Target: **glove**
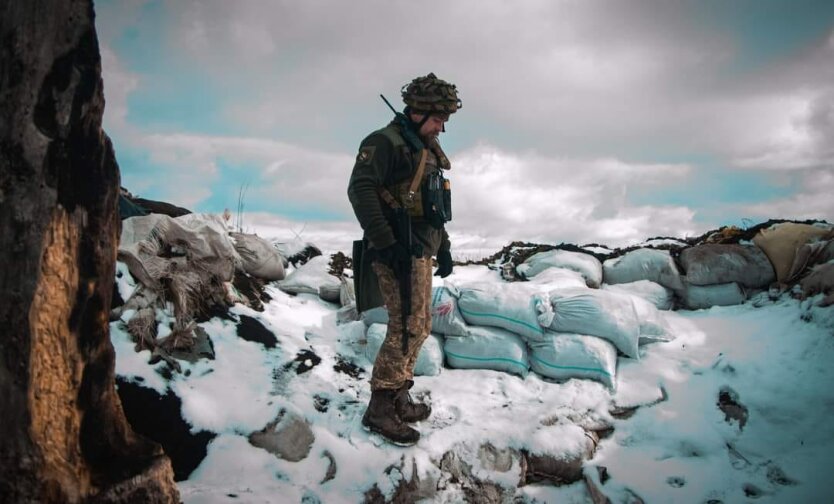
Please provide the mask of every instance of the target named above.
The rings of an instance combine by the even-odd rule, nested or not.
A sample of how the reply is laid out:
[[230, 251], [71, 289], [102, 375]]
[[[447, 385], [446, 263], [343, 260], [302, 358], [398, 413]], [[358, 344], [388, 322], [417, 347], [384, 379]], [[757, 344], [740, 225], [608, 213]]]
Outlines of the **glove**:
[[438, 268], [434, 275], [435, 276], [440, 276], [441, 278], [445, 278], [451, 274], [453, 270], [453, 265], [451, 253], [448, 249], [444, 251], [438, 251], [437, 258]]
[[393, 268], [397, 264], [411, 260], [411, 255], [407, 249], [399, 242], [394, 242], [392, 245], [378, 250], [377, 253], [377, 261], [381, 262], [381, 263]]

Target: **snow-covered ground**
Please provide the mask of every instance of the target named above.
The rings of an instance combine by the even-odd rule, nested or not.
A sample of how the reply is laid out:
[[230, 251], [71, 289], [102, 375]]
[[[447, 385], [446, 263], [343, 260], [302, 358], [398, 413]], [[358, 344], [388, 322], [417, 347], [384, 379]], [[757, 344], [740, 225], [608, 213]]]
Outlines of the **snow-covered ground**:
[[[277, 338], [275, 347], [239, 338], [236, 322], [216, 318], [202, 325], [211, 337], [217, 359], [182, 364], [184, 370], [167, 380], [158, 370], [167, 364], [148, 365], [149, 351], [137, 352], [120, 322], [111, 325], [118, 375], [162, 393], [171, 389], [182, 401], [182, 414], [193, 430], [217, 432], [201, 465], [178, 487], [185, 503], [244, 502], [360, 502], [374, 484], [384, 496], [391, 496], [401, 479], [411, 480], [414, 472], [425, 482], [442, 478], [439, 461], [449, 450], [478, 462], [478, 451], [487, 443], [499, 451], [510, 447], [534, 453], [567, 454], [580, 452], [587, 443], [584, 429], [613, 425], [613, 434], [603, 439], [584, 471], [615, 502], [627, 502], [635, 495], [647, 502], [834, 502], [834, 481], [826, 477], [834, 460], [834, 368], [834, 336], [831, 323], [801, 320], [808, 305], [785, 296], [773, 302], [764, 295], [743, 305], [691, 312], [663, 312], [675, 340], [641, 346], [639, 360], [619, 357], [615, 391], [593, 381], [573, 379], [563, 383], [550, 382], [531, 372], [524, 378], [496, 371], [443, 369], [438, 376], [418, 377], [412, 393], [432, 403], [433, 417], [417, 426], [423, 436], [417, 445], [407, 448], [392, 446], [363, 430], [360, 421], [369, 397], [370, 364], [355, 345], [362, 323], [336, 325], [336, 306], [309, 295], [290, 296], [270, 286], [272, 300], [261, 314], [238, 304], [230, 312], [259, 319]], [[249, 434], [262, 429], [282, 413], [308, 421], [315, 439], [308, 455], [297, 463], [282, 459], [249, 443]], [[515, 458], [507, 468], [476, 464], [471, 471], [480, 479], [514, 489], [516, 502], [592, 502], [584, 481], [561, 487], [539, 484], [517, 487], [520, 469]], [[497, 273], [482, 266], [458, 267], [451, 280], [500, 280]], [[464, 492], [454, 481], [445, 481], [430, 501], [462, 502]], [[346, 363], [358, 364], [361, 373], [343, 372]], [[813, 314], [829, 316], [834, 307]]]

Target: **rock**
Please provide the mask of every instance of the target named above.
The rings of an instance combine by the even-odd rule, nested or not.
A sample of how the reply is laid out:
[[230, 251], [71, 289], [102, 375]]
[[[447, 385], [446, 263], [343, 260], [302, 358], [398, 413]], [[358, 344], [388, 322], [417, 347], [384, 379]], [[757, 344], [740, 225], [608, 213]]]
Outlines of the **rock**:
[[306, 420], [294, 414], [282, 411], [275, 420], [267, 425], [263, 430], [250, 434], [249, 440], [252, 445], [266, 450], [279, 458], [293, 462], [297, 462], [306, 458], [309, 453], [315, 438], [310, 426]]
[[207, 431], [191, 432], [191, 425], [182, 418], [181, 408], [183, 402], [169, 389], [164, 396], [154, 390], [118, 377], [118, 393], [128, 420], [135, 431], [161, 444], [167, 454], [171, 459], [175, 481], [183, 481], [196, 469], [207, 455], [207, 446], [217, 435]]
[[720, 390], [717, 404], [718, 408], [725, 414], [725, 421], [730, 424], [732, 420], [738, 421], [739, 430], [742, 431], [748, 419], [748, 411], [747, 407], [740, 403], [739, 395], [734, 390], [726, 386]]
[[193, 213], [189, 210], [169, 203], [130, 196], [124, 196], [130, 201], [141, 208], [146, 209], [149, 213], [164, 214], [174, 218]]
[[480, 446], [478, 452], [478, 458], [483, 468], [490, 471], [503, 472], [508, 472], [513, 466], [514, 460], [520, 460], [522, 454], [518, 451], [510, 448], [498, 449], [489, 443]]
[[522, 484], [549, 482], [557, 486], [571, 484], [583, 479], [583, 463], [592, 458], [599, 440], [595, 433], [586, 431], [586, 443], [581, 453], [555, 454], [534, 454], [526, 451], [522, 452], [526, 463], [524, 474], [522, 474]]
[[239, 315], [240, 321], [237, 327], [237, 333], [240, 338], [249, 341], [259, 343], [268, 349], [276, 348], [278, 341], [274, 333], [264, 326], [262, 322], [255, 318], [244, 315]]
[[104, 102], [100, 55], [91, 0], [32, 0], [24, 2], [3, 0], [0, 6], [0, 168], [0, 263], [4, 270], [0, 278], [0, 323], [4, 329], [0, 367], [0, 473], [0, 494], [5, 502], [177, 502], [179, 498], [170, 463], [159, 445], [136, 434], [128, 424], [115, 389], [114, 350], [109, 338], [109, 318], [120, 222], [118, 209], [119, 171], [111, 143], [102, 128]]
[[[408, 480], [404, 477], [406, 461], [404, 456], [399, 462], [386, 468], [385, 473], [395, 489], [390, 500], [386, 500], [376, 483], [365, 493], [364, 500], [365, 504], [383, 504], [387, 502], [396, 503], [411, 503], [423, 500], [432, 501], [437, 493], [438, 486], [432, 478], [421, 479], [418, 474], [416, 462], [412, 457], [410, 461], [410, 472], [411, 476]], [[481, 501], [469, 501], [473, 502], [483, 502]]]

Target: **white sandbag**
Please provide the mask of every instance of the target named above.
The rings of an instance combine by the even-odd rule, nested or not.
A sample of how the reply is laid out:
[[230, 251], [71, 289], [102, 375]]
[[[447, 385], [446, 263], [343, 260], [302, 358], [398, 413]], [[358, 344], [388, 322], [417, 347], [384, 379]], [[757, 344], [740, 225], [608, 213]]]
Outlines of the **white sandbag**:
[[292, 272], [283, 280], [277, 282], [278, 288], [285, 292], [295, 294], [306, 293], [318, 295], [322, 286], [326, 288], [335, 287], [338, 301], [338, 290], [341, 286], [340, 279], [334, 276], [329, 273], [329, 266], [330, 258], [322, 255], [313, 258]]
[[337, 284], [327, 283], [326, 284], [319, 286], [318, 294], [320, 299], [328, 302], [335, 303], [339, 303], [342, 289], [341, 283]]
[[548, 332], [541, 342], [530, 342], [530, 358], [531, 368], [540, 375], [560, 380], [566, 380], [571, 378], [590, 379], [598, 381], [613, 389], [616, 385], [615, 375], [616, 371], [617, 355], [615, 347], [608, 341], [598, 337], [566, 333]]
[[670, 309], [672, 304], [672, 294], [670, 290], [656, 283], [647, 280], [630, 283], [612, 285], [604, 284], [602, 289], [631, 297], [640, 326], [640, 335], [638, 345], [659, 341], [670, 341], [675, 338], [670, 332], [670, 327], [664, 316], [659, 310], [658, 304], [664, 309]]
[[484, 282], [459, 286], [460, 295], [458, 302], [460, 311], [466, 322], [472, 325], [499, 327], [515, 333], [528, 340], [536, 340], [543, 338], [544, 330], [553, 320], [553, 309], [546, 295], [542, 292], [541, 287], [524, 282], [506, 283], [492, 283]]
[[581, 274], [587, 286], [593, 288], [598, 288], [602, 282], [602, 265], [596, 257], [588, 254], [557, 249], [538, 253], [530, 257], [523, 263], [517, 266], [516, 271], [525, 278], [531, 279], [549, 268], [562, 268], [572, 270]]
[[[414, 369], [414, 374], [418, 376], [434, 376], [439, 374], [443, 365], [444, 356], [441, 338], [436, 335], [430, 334], [423, 344], [418, 354]], [[373, 324], [368, 329], [366, 335], [366, 340], [365, 355], [369, 362], [373, 364], [386, 336], [387, 326], [384, 324]]]
[[557, 267], [552, 267], [544, 270], [528, 280], [530, 284], [541, 286], [549, 291], [553, 289], [562, 288], [578, 287], [582, 288], [587, 286], [586, 281], [582, 275], [576, 271]]
[[432, 324], [432, 332], [448, 337], [465, 336], [469, 333], [469, 328], [460, 312], [457, 299], [447, 287], [433, 287], [431, 308]]
[[611, 285], [607, 284], [603, 284], [602, 289], [628, 294], [644, 299], [650, 302], [657, 308], [661, 310], [668, 310], [672, 308], [674, 299], [673, 291], [655, 282], [647, 280], [638, 280], [640, 281]]
[[373, 308], [364, 311], [359, 314], [361, 320], [368, 326], [379, 323], [382, 324], [387, 324], [389, 319], [387, 308], [383, 306]]
[[648, 301], [638, 296], [630, 295], [634, 306], [635, 312], [639, 321], [640, 330], [639, 345], [657, 341], [670, 341], [675, 338], [670, 332], [670, 328], [663, 313], [659, 311], [655, 305]]
[[451, 338], [444, 338], [444, 352], [448, 366], [457, 369], [485, 369], [503, 371], [524, 377], [528, 374], [529, 366], [527, 346], [519, 336], [513, 333], [499, 328], [471, 326], [468, 336]]
[[285, 278], [284, 260], [270, 242], [253, 234], [231, 232], [231, 236], [236, 250], [241, 257], [243, 270], [248, 274], [254, 277], [270, 281], [281, 280]]
[[603, 281], [608, 284], [616, 284], [633, 282], [641, 280], [649, 280], [660, 284], [673, 290], [683, 289], [683, 285], [680, 273], [669, 251], [644, 248], [631, 251], [619, 257], [606, 260], [603, 264]]
[[596, 336], [610, 341], [621, 352], [630, 357], [639, 358], [638, 349], [640, 330], [640, 325], [631, 296], [610, 291], [584, 288], [585, 289], [564, 289], [554, 290], [551, 294], [555, 315], [550, 328], [557, 332], [574, 333]]
[[757, 246], [733, 244], [703, 244], [685, 249], [680, 253], [680, 261], [685, 272], [688, 283], [696, 285], [708, 285], [735, 282], [749, 288], [765, 288], [776, 280], [775, 272], [766, 254]]
[[702, 286], [688, 284], [683, 292], [683, 301], [685, 306], [689, 309], [702, 309], [714, 306], [725, 306], [741, 304], [746, 300], [746, 294], [743, 288], [734, 282], [730, 283]]

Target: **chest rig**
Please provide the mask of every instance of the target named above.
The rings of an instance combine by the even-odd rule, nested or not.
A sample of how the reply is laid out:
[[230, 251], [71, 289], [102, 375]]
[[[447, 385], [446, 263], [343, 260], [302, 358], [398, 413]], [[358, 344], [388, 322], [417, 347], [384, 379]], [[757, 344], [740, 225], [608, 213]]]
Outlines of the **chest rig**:
[[451, 168], [449, 161], [436, 141], [417, 153], [418, 159], [414, 168], [414, 154], [409, 149], [404, 139], [394, 130], [386, 128], [383, 132], [392, 142], [395, 149], [403, 153], [410, 163], [414, 176], [409, 179], [379, 189], [380, 196], [391, 209], [405, 209], [414, 222], [423, 221], [440, 230], [452, 217], [450, 181], [443, 176], [443, 170]]

